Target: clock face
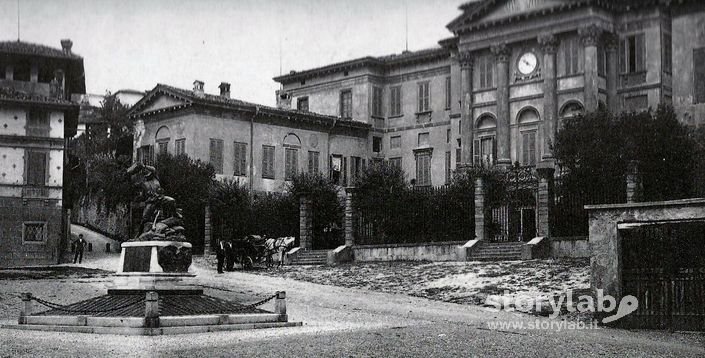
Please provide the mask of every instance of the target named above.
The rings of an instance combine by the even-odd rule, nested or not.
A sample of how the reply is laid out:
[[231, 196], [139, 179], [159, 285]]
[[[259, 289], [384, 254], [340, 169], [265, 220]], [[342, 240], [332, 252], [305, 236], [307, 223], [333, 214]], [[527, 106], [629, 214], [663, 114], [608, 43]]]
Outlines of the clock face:
[[517, 64], [517, 68], [521, 74], [527, 75], [535, 71], [538, 64], [538, 60], [535, 54], [531, 52], [526, 52], [520, 56]]

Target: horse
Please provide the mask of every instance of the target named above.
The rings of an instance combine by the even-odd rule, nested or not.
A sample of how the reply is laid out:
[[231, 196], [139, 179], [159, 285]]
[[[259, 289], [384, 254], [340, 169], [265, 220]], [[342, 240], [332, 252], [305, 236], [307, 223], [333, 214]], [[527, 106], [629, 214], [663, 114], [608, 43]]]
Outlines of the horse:
[[293, 246], [295, 241], [295, 237], [281, 237], [277, 238], [270, 238], [266, 239], [265, 243], [267, 252], [266, 259], [267, 267], [271, 267], [274, 265], [274, 261], [273, 256], [277, 255], [279, 261], [278, 266], [282, 266], [284, 261], [284, 256], [286, 252], [290, 250]]

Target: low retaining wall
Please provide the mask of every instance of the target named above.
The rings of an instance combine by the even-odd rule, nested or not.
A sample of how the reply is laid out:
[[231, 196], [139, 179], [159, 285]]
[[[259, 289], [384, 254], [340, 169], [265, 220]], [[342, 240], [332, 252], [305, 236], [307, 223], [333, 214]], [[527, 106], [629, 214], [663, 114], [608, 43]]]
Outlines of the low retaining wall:
[[394, 244], [372, 245], [357, 245], [353, 246], [354, 256], [354, 261], [359, 262], [386, 261], [399, 261], [403, 260], [416, 261], [428, 260], [429, 261], [455, 261], [464, 260], [464, 258], [459, 258], [459, 251], [458, 247], [464, 245], [466, 241], [454, 241], [450, 242], [440, 242], [414, 243]]
[[550, 257], [555, 258], [562, 258], [566, 257], [573, 258], [585, 258], [590, 257], [590, 246], [587, 236], [577, 236], [573, 237], [551, 237]]

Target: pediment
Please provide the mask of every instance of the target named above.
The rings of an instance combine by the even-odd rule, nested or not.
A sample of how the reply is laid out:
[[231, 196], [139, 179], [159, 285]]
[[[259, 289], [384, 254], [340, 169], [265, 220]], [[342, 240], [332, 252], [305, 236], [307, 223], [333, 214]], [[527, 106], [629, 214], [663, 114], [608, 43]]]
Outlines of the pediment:
[[510, 18], [538, 11], [564, 6], [576, 1], [577, 0], [481, 0], [474, 3], [470, 3], [461, 8], [464, 12], [447, 26], [452, 31], [456, 31], [461, 28], [469, 25], [495, 21], [506, 18]]
[[192, 102], [187, 99], [164, 90], [155, 89], [149, 93], [133, 107], [131, 115], [138, 115], [142, 113], [146, 113], [158, 111], [160, 110], [181, 107], [189, 104]]
[[185, 101], [170, 97], [165, 95], [162, 95], [155, 98], [139, 112], [147, 112], [154, 111], [165, 108], [169, 108], [181, 105], [185, 105], [186, 103]]

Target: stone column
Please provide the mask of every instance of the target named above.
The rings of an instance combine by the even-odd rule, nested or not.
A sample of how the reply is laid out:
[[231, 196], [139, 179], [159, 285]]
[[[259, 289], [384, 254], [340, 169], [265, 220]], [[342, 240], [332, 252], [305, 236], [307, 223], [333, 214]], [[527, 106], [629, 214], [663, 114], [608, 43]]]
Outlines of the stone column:
[[474, 193], [475, 215], [474, 214], [475, 232], [475, 239], [482, 240], [487, 239], [486, 235], [485, 224], [485, 195], [484, 180], [480, 177], [475, 178]]
[[551, 166], [541, 166], [537, 167], [537, 171], [539, 179], [538, 186], [537, 215], [538, 217], [537, 236], [550, 237], [551, 233], [551, 213], [554, 202], [554, 169], [550, 161]]
[[346, 188], [345, 207], [344, 211], [345, 217], [344, 227], [345, 233], [345, 246], [351, 247], [355, 244], [354, 235], [354, 212], [353, 203], [354, 189], [355, 188], [351, 187]]
[[146, 292], [145, 305], [145, 328], [156, 328], [160, 327], [159, 316], [159, 297], [157, 292], [153, 291]]
[[473, 98], [472, 87], [473, 75], [472, 71], [473, 67], [473, 58], [469, 51], [459, 52], [459, 61], [461, 68], [461, 90], [462, 106], [461, 119], [462, 123], [461, 144], [461, 163], [466, 164], [471, 164], [473, 160], [472, 156], [474, 119], [472, 113], [472, 104]]
[[215, 254], [215, 250], [213, 250], [211, 241], [212, 239], [212, 234], [211, 213], [210, 206], [206, 204], [205, 208], [204, 231], [204, 249], [203, 251], [204, 255]]
[[496, 101], [497, 105], [497, 165], [503, 167], [507, 167], [511, 166], [510, 148], [511, 144], [509, 126], [510, 119], [509, 102], [509, 60], [511, 51], [505, 42], [492, 46], [491, 50], [495, 57], [496, 63], [497, 97]]
[[27, 322], [26, 317], [32, 314], [32, 297], [31, 293], [22, 293], [21, 296], [22, 304], [20, 310], [20, 314], [18, 320], [18, 324], [26, 324]]
[[619, 79], [618, 74], [618, 52], [617, 52], [619, 40], [616, 35], [611, 33], [606, 36], [606, 44], [607, 77], [606, 81], [608, 108], [614, 114], [618, 113], [620, 110], [619, 98], [617, 92], [617, 87]]
[[299, 198], [300, 220], [299, 230], [300, 248], [304, 250], [308, 250], [312, 249], [312, 202], [308, 194], [303, 193]]
[[627, 165], [626, 180], [626, 197], [627, 203], [633, 203], [639, 201], [641, 193], [641, 184], [640, 175], [638, 169], [639, 161], [635, 160], [630, 160]]
[[543, 142], [542, 159], [549, 160], [554, 157], [550, 146], [555, 142], [555, 136], [558, 126], [557, 84], [556, 77], [556, 54], [558, 43], [557, 38], [552, 34], [545, 34], [538, 37], [538, 42], [544, 52], [542, 73], [544, 78], [543, 90], [544, 94], [543, 135]]
[[581, 38], [584, 48], [584, 102], [586, 111], [595, 111], [598, 107], [599, 90], [598, 83], [598, 60], [597, 46], [602, 30], [594, 24], [578, 29], [578, 33]]

